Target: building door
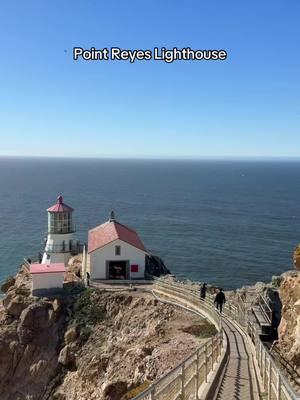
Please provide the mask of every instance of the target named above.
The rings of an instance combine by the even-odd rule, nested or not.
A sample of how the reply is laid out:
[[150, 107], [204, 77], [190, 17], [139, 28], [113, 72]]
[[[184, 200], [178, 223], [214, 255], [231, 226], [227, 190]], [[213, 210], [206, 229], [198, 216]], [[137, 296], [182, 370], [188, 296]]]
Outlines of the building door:
[[126, 261], [108, 261], [108, 268], [107, 279], [117, 280], [118, 279], [122, 280], [129, 279], [129, 261], [124, 260]]

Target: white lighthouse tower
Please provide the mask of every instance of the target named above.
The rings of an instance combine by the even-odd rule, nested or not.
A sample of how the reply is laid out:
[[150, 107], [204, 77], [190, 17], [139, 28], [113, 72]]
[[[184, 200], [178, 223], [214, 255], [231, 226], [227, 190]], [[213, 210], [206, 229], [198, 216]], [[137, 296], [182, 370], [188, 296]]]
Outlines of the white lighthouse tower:
[[64, 263], [66, 266], [72, 254], [73, 255], [78, 254], [79, 248], [79, 242], [72, 237], [75, 231], [72, 219], [73, 208], [72, 208], [63, 202], [63, 197], [60, 195], [57, 199], [57, 203], [47, 209], [48, 215], [48, 230], [47, 239], [42, 260], [42, 264]]

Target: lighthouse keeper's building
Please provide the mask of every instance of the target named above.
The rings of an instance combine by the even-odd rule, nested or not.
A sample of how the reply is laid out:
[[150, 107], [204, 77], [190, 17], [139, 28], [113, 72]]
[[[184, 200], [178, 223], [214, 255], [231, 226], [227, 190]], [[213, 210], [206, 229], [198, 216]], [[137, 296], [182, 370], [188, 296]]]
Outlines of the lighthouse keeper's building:
[[147, 252], [143, 243], [136, 232], [130, 228], [116, 221], [112, 211], [109, 221], [89, 231], [88, 237], [89, 270], [91, 279], [143, 279], [145, 272], [145, 265]]

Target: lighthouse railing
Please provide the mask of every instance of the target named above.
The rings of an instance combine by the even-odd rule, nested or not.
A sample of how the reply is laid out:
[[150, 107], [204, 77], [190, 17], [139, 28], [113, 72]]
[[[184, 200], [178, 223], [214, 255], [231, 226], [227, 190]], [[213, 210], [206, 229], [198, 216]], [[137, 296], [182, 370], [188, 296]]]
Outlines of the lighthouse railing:
[[72, 252], [70, 253], [78, 254], [82, 248], [80, 245], [79, 241], [75, 240], [71, 240], [73, 241], [67, 241], [64, 243], [56, 245], [52, 244], [46, 244], [45, 247], [45, 251], [48, 252], [57, 253], [61, 253], [65, 252], [67, 253]]

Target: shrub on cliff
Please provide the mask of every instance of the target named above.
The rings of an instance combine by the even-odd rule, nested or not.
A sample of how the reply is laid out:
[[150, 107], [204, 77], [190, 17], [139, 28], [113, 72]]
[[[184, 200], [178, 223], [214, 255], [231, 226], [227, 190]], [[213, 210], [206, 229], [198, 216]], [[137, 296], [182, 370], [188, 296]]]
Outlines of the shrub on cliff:
[[73, 324], [83, 328], [91, 325], [95, 325], [101, 322], [105, 319], [105, 310], [102, 305], [97, 304], [97, 302], [93, 297], [94, 289], [86, 289], [75, 302], [73, 307], [73, 311], [72, 320]]

